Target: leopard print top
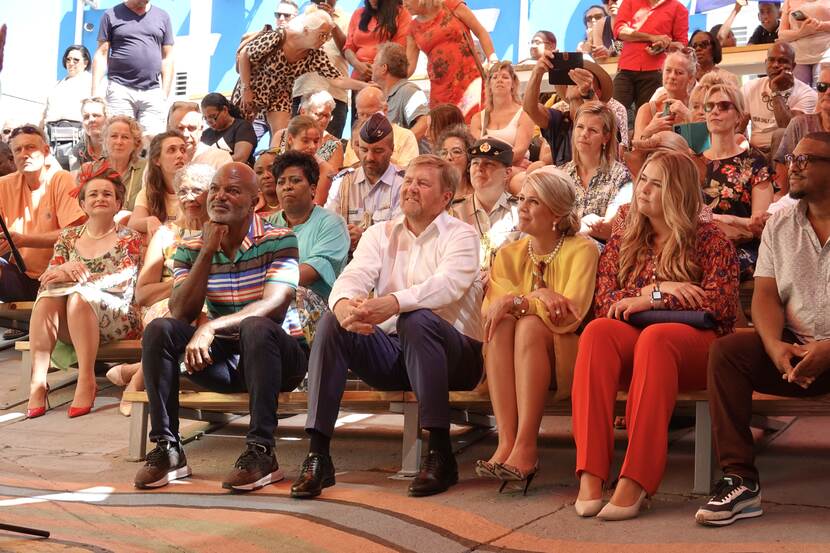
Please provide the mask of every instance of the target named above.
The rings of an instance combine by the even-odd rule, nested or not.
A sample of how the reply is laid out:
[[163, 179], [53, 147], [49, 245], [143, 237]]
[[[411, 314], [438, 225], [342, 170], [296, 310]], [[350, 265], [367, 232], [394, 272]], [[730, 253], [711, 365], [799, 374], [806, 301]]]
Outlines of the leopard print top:
[[[254, 101], [260, 110], [291, 112], [291, 95], [294, 82], [296, 78], [306, 73], [315, 72], [327, 79], [339, 78], [342, 74], [331, 62], [323, 50], [310, 50], [306, 57], [294, 63], [288, 62], [285, 58], [282, 48], [285, 38], [285, 29], [265, 30], [247, 44], [248, 55], [251, 65], [251, 89], [254, 95]], [[237, 105], [241, 105], [241, 97], [240, 82], [237, 83], [232, 96], [232, 102]], [[250, 117], [257, 114], [245, 114]]]

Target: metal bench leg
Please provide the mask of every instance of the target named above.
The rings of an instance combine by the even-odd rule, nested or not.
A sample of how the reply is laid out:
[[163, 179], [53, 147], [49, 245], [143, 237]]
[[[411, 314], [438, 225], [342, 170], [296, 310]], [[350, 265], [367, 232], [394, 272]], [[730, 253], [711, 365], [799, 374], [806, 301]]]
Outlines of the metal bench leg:
[[149, 403], [141, 402], [133, 402], [132, 410], [130, 418], [130, 430], [129, 439], [128, 460], [136, 462], [143, 461], [146, 455], [149, 410], [148, 412]]
[[403, 408], [404, 422], [402, 445], [402, 462], [400, 471], [395, 476], [395, 478], [411, 478], [417, 475], [420, 466], [422, 446], [422, 438], [419, 425], [418, 402], [407, 402], [402, 404]]
[[698, 401], [695, 405], [695, 449], [694, 472], [694, 483], [693, 492], [699, 494], [709, 494], [711, 489], [712, 475], [713, 466], [711, 422], [708, 401]]

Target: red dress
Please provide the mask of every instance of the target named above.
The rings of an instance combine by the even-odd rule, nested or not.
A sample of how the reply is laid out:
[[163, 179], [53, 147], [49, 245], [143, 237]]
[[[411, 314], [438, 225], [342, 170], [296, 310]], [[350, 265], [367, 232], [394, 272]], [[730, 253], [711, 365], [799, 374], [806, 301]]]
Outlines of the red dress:
[[[429, 59], [427, 69], [430, 80], [430, 108], [442, 103], [457, 104], [467, 119], [478, 110], [481, 98], [481, 82], [474, 55], [463, 35], [470, 31], [452, 12], [463, 0], [446, 0], [437, 15], [427, 21], [412, 20], [410, 31], [418, 47]], [[477, 89], [467, 92], [471, 86]]]

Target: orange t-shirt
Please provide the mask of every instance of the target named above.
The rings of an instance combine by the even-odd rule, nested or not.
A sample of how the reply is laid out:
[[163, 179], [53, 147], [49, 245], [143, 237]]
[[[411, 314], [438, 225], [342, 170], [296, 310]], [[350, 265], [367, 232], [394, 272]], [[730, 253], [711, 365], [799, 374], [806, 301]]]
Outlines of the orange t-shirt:
[[[24, 184], [22, 172], [15, 172], [0, 179], [0, 211], [10, 231], [25, 234], [40, 234], [62, 229], [82, 218], [85, 214], [80, 207], [77, 199], [70, 196], [69, 192], [76, 187], [74, 180], [68, 171], [57, 170], [46, 183], [33, 192]], [[19, 251], [26, 265], [26, 274], [33, 278], [38, 278], [46, 268], [53, 253], [52, 248], [30, 248], [20, 247]]]

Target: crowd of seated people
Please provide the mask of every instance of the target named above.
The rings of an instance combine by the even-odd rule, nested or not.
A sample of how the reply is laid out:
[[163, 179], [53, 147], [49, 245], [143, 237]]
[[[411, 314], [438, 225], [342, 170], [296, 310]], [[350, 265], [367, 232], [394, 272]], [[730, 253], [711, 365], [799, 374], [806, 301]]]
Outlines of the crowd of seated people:
[[[552, 101], [541, 94], [557, 39], [546, 29], [534, 33], [528, 84], [522, 96], [515, 67], [497, 57], [490, 37], [465, 3], [458, 0], [367, 0], [349, 19], [328, 0], [299, 11], [293, 1], [278, 1], [275, 25], [243, 37], [236, 60], [239, 79], [232, 93], [207, 92], [198, 102], [163, 103], [171, 82], [169, 17], [147, 2], [128, 0], [106, 11], [88, 83], [82, 48], [69, 46], [62, 61], [71, 72], [50, 97], [44, 121], [49, 132], [67, 122], [81, 135], [62, 166], [41, 126], [26, 124], [8, 130], [8, 162], [0, 177], [0, 212], [10, 231], [0, 246], [0, 301], [34, 301], [30, 333], [32, 368], [27, 416], [42, 417], [50, 409], [47, 374], [52, 358], [68, 350], [79, 368], [70, 418], [95, 413], [95, 359], [102, 343], [141, 338], [142, 361], [111, 367], [106, 377], [129, 391], [147, 390], [153, 448], [134, 480], [138, 488], [156, 488], [192, 473], [178, 434], [178, 390], [183, 376], [214, 392], [248, 392], [251, 417], [244, 450], [221, 484], [230, 490], [251, 491], [285, 478], [276, 456], [278, 392], [293, 390], [307, 377], [309, 449], [290, 492], [294, 498], [314, 498], [336, 482], [330, 445], [349, 370], [374, 389], [415, 391], [421, 429], [428, 433], [428, 452], [407, 493], [420, 497], [447, 491], [460, 477], [450, 438], [449, 390], [487, 390], [498, 425], [498, 443], [492, 455], [475, 463], [477, 476], [520, 486], [525, 493], [543, 464], [537, 440], [547, 397], [572, 401], [578, 516], [615, 520], [633, 518], [660, 486], [666, 462], [669, 424], [678, 391], [709, 389], [718, 459], [725, 474], [695, 520], [716, 527], [763, 513], [749, 427], [753, 390], [803, 398], [830, 392], [830, 341], [826, 284], [830, 210], [830, 63], [830, 12], [826, 1], [786, 0], [780, 11], [761, 1], [757, 42], [767, 44], [765, 77], [739, 79], [721, 67], [723, 30], [688, 32], [688, 12], [678, 0], [609, 0], [586, 10], [585, 65], [569, 71], [570, 85], [557, 85]], [[164, 31], [151, 55], [128, 45], [117, 23], [130, 14], [151, 14]], [[629, 391], [625, 419], [628, 442], [618, 484], [607, 502], [602, 498], [613, 478], [614, 408], [618, 390]], [[753, 332], [735, 333], [740, 283], [754, 280]], [[412, 81], [419, 52], [427, 55], [428, 94]], [[596, 62], [620, 55], [615, 79]], [[97, 94], [105, 67], [111, 77], [103, 98]], [[64, 114], [70, 103], [79, 103], [76, 119]], [[129, 417], [132, 404], [121, 401], [120, 412]], [[263, 130], [270, 146], [257, 152]], [[349, 109], [353, 127], [342, 133]]]

